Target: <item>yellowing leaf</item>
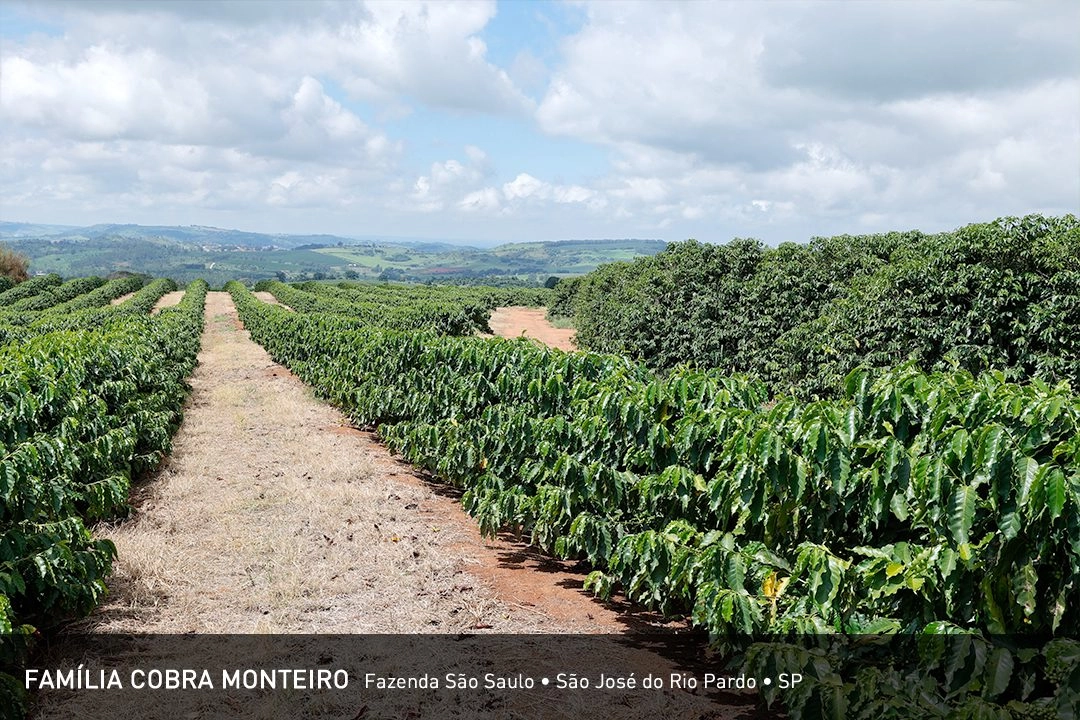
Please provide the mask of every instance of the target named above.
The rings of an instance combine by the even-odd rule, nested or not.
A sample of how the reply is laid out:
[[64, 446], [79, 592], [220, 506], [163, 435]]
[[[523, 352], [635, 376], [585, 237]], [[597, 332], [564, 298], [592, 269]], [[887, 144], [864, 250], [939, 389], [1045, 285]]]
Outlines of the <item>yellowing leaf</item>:
[[771, 571], [766, 577], [764, 581], [762, 591], [765, 596], [769, 598], [775, 598], [777, 586], [777, 577], [775, 571]]

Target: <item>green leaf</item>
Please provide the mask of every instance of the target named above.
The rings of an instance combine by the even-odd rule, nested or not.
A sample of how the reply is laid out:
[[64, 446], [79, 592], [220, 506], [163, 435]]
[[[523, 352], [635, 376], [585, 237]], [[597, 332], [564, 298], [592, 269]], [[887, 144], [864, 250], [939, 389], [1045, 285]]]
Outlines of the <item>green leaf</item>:
[[1012, 677], [1014, 662], [1012, 654], [1006, 648], [997, 648], [990, 653], [987, 662], [986, 673], [984, 681], [984, 692], [986, 697], [995, 698], [1006, 690]]
[[1019, 505], [1023, 507], [1027, 505], [1032, 494], [1033, 488], [1039, 473], [1040, 467], [1039, 463], [1032, 458], [1027, 457], [1023, 459], [1017, 466], [1019, 473]]
[[1017, 537], [1022, 525], [1020, 514], [1014, 511], [1009, 511], [1002, 515], [999, 529], [1006, 540], [1011, 540]]
[[1049, 473], [1045, 481], [1046, 499], [1046, 507], [1048, 508], [1051, 518], [1055, 520], [1062, 515], [1066, 498], [1066, 481], [1063, 473], [1060, 468], [1055, 467]]
[[978, 462], [980, 467], [980, 473], [984, 479], [992, 478], [1004, 454], [1004, 442], [1007, 436], [1004, 428], [998, 425], [987, 427], [980, 437], [979, 444]]
[[972, 486], [964, 486], [957, 489], [953, 496], [949, 519], [949, 526], [953, 538], [957, 545], [966, 545], [969, 541], [969, 534], [974, 520], [977, 497], [977, 491]]
[[939, 568], [942, 578], [947, 580], [953, 573], [957, 565], [957, 553], [947, 546], [941, 548], [939, 555]]

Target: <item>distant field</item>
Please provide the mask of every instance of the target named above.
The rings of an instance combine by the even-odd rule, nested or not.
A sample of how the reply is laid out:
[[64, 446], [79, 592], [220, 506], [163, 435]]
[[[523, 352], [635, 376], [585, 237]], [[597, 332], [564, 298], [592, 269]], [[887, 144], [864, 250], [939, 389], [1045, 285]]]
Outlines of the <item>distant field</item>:
[[419, 279], [457, 277], [511, 276], [520, 278], [544, 280], [543, 276], [584, 274], [605, 263], [655, 254], [666, 246], [661, 241], [564, 241], [540, 243], [518, 243], [499, 246], [490, 250], [464, 249], [427, 251], [398, 245], [337, 246], [321, 248], [314, 252], [344, 261], [346, 271], [350, 270], [365, 278], [388, 274], [394, 279]]
[[58, 233], [28, 234], [33, 228], [0, 233], [0, 240], [31, 258], [31, 273], [56, 273], [63, 276], [109, 275], [119, 270], [173, 278], [181, 283], [202, 277], [215, 286], [231, 279], [256, 280], [274, 278], [285, 280], [332, 279], [417, 281], [441, 280], [468, 281], [475, 278], [541, 284], [550, 276], [584, 275], [604, 263], [654, 255], [667, 246], [660, 240], [585, 240], [506, 244], [488, 250], [436, 242], [367, 242], [331, 237], [308, 237], [200, 232], [196, 229], [138, 228], [111, 225], [99, 231], [84, 228]]

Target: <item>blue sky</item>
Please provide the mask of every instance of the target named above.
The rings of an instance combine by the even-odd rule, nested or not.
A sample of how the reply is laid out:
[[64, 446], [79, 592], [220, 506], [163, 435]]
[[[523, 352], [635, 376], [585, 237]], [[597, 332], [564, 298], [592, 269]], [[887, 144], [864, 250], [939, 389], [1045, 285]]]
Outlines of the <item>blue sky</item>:
[[1077, 212], [1080, 205], [1080, 10], [1076, 3], [776, 2], [374, 2], [294, 0], [224, 2], [0, 0], [0, 220], [73, 224], [112, 222], [215, 225], [256, 231], [426, 237], [488, 243], [546, 239], [624, 237], [726, 241], [734, 237], [804, 241], [815, 235], [911, 229], [938, 230], [1007, 215]]

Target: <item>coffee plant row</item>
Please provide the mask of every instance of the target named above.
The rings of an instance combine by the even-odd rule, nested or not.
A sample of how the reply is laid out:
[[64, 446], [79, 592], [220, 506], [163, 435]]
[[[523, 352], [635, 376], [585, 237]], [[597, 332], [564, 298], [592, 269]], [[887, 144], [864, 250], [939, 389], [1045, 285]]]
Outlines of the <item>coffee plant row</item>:
[[477, 332], [490, 332], [487, 321], [491, 309], [503, 305], [542, 305], [551, 292], [533, 288], [490, 288], [480, 287], [384, 285], [353, 283], [326, 284], [314, 282], [291, 285], [275, 281], [265, 281], [256, 287], [270, 292], [278, 301], [295, 310], [302, 312], [330, 313], [355, 319], [361, 324], [374, 324], [398, 330], [430, 329], [446, 335], [465, 335]]
[[[160, 296], [176, 286], [169, 280], [156, 280], [148, 284], [132, 280], [82, 283], [79, 287], [99, 286], [84, 295], [60, 301], [39, 312], [28, 309], [35, 295], [16, 298], [23, 308], [10, 314], [0, 313], [0, 441], [0, 638], [0, 704], [15, 706], [20, 700], [19, 683], [8, 672], [19, 663], [33, 631], [88, 612], [101, 600], [116, 549], [110, 541], [93, 538], [86, 524], [125, 513], [131, 479], [156, 466], [169, 451], [172, 435], [179, 425], [188, 376], [195, 365], [202, 325], [206, 284], [201, 281], [189, 285], [181, 304], [153, 316], [148, 313]], [[39, 284], [40, 293], [57, 299], [59, 291], [81, 281]], [[137, 290], [136, 294], [117, 306], [108, 306], [109, 299]], [[12, 316], [20, 325], [2, 324]]]
[[397, 307], [416, 302], [438, 302], [462, 305], [481, 305], [489, 309], [502, 306], [544, 306], [553, 296], [549, 290], [541, 288], [440, 285], [407, 285], [383, 283], [342, 282], [333, 285], [324, 283], [306, 282], [297, 286], [307, 291], [356, 302], [379, 303], [385, 306]]
[[0, 307], [9, 307], [18, 302], [50, 290], [62, 284], [62, 279], [59, 275], [50, 274], [34, 277], [7, 289], [0, 293]]
[[[908, 647], [921, 668], [938, 668], [941, 682], [914, 693], [899, 681], [915, 661], [891, 645], [887, 667], [869, 662], [865, 649], [819, 654], [794, 644], [784, 661], [815, 680], [787, 703], [838, 717], [899, 712], [943, 717], [961, 707], [1008, 718], [1007, 701], [1018, 711], [1058, 710], [1080, 699], [1080, 647], [1065, 638], [1080, 632], [1080, 400], [1065, 384], [1011, 384], [1000, 372], [974, 376], [962, 370], [925, 374], [908, 364], [883, 373], [853, 372], [836, 400], [809, 402], [769, 394], [759, 380], [680, 368], [662, 376], [620, 356], [552, 351], [528, 342], [396, 332], [330, 314], [289, 312], [260, 302], [241, 285], [229, 286], [252, 337], [360, 425], [374, 428], [403, 457], [464, 489], [463, 504], [488, 534], [510, 528], [558, 557], [587, 559], [596, 569], [588, 583], [603, 595], [619, 587], [633, 600], [672, 614], [686, 613], [715, 636], [735, 643], [758, 636], [824, 636], [922, 637], [964, 633], [964, 643]], [[1016, 633], [1046, 639], [1031, 653], [1001, 642]], [[1046, 683], [1046, 651], [1063, 667], [1057, 686]], [[777, 653], [750, 655], [764, 672]], [[879, 675], [845, 682], [839, 670]]]
[[952, 232], [929, 235], [918, 232], [816, 238], [808, 244], [787, 243], [771, 249], [753, 240], [737, 240], [725, 245], [678, 242], [656, 256], [607, 265], [582, 278], [563, 281], [556, 288], [551, 314], [574, 317], [579, 348], [624, 354], [663, 370], [687, 362], [729, 373], [748, 372], [766, 380], [771, 388], [806, 398], [839, 396], [847, 375], [858, 366], [886, 370], [912, 358], [925, 369], [1002, 370], [1013, 381], [1039, 377], [1050, 383], [1065, 379], [1080, 388], [1080, 221], [1075, 217], [1028, 216], [966, 226]]

